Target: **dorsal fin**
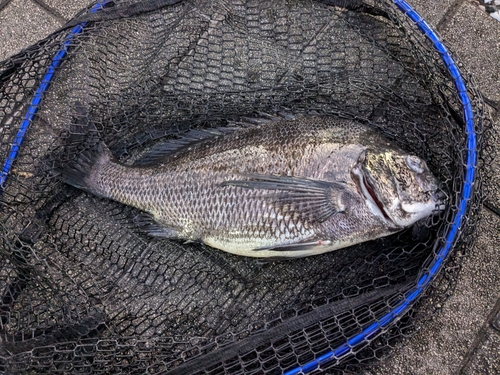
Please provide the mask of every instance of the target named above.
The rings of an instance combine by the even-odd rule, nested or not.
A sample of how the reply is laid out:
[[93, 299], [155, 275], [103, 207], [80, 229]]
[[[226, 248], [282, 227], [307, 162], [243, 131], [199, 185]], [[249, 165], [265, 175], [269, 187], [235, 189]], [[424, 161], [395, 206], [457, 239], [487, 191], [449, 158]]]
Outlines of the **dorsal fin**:
[[284, 111], [280, 111], [273, 115], [263, 112], [257, 112], [258, 117], [243, 117], [237, 122], [230, 122], [228, 127], [202, 129], [202, 130], [195, 129], [191, 130], [183, 135], [178, 139], [174, 139], [159, 143], [154, 146], [142, 156], [135, 161], [132, 165], [137, 167], [150, 166], [159, 163], [165, 158], [184, 147], [188, 147], [210, 138], [227, 135], [236, 131], [257, 126], [261, 126], [282, 120], [292, 120], [298, 117], [294, 114]]
[[226, 135], [242, 129], [242, 127], [228, 127], [226, 128], [213, 128], [201, 130], [195, 129], [191, 130], [183, 135], [182, 137], [159, 143], [155, 145], [141, 157], [133, 163], [133, 166], [147, 166], [155, 164], [159, 162], [166, 157], [176, 152], [181, 148], [196, 144], [207, 139]]

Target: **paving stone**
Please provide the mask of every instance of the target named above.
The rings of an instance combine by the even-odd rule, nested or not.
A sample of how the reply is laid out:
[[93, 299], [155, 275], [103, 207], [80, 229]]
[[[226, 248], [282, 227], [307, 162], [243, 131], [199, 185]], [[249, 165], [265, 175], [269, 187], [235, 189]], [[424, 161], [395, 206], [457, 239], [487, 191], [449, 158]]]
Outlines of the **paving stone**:
[[[498, 188], [500, 185], [500, 173], [491, 173], [490, 177], [485, 183], [487, 190], [487, 194], [486, 199], [488, 204], [492, 205], [494, 209], [500, 211], [500, 189]], [[493, 171], [500, 171], [500, 148], [498, 144], [496, 145], [492, 145], [490, 152], [493, 154], [493, 161], [491, 167]], [[500, 110], [493, 112], [493, 117], [494, 121], [493, 126], [493, 130], [494, 134], [500, 135]], [[500, 286], [498, 289], [500, 290]]]
[[487, 331], [487, 334], [484, 340], [478, 348], [469, 365], [462, 372], [463, 375], [469, 375], [500, 374], [500, 332], [496, 331], [492, 328]]
[[46, 4], [59, 13], [67, 20], [71, 19], [75, 15], [81, 10], [90, 5], [96, 1], [88, 0], [70, 0], [72, 1], [64, 0], [43, 0]]
[[431, 26], [436, 27], [439, 22], [445, 14], [449, 7], [455, 3], [456, 3], [456, 0], [406, 0]]
[[0, 13], [0, 48], [0, 55], [2, 60], [7, 57], [12, 55], [33, 44], [48, 35], [61, 25], [58, 21], [38, 6], [30, 1], [24, 0], [12, 0]]
[[465, 1], [453, 18], [441, 32], [446, 44], [461, 60], [478, 83], [482, 93], [496, 102], [500, 102], [500, 23], [472, 4]]

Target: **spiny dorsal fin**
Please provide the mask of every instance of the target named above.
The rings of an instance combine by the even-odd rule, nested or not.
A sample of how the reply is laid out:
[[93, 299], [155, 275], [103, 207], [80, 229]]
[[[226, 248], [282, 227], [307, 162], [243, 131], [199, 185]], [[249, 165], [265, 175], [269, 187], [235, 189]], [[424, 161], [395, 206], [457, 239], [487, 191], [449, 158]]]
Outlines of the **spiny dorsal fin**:
[[184, 134], [181, 138], [169, 140], [169, 141], [159, 143], [154, 146], [141, 157], [133, 163], [133, 166], [145, 166], [157, 164], [167, 157], [178, 151], [182, 148], [191, 146], [207, 139], [227, 135], [241, 129], [240, 127], [229, 127], [227, 128], [220, 128], [199, 130], [195, 129]]
[[210, 138], [227, 135], [239, 130], [245, 129], [257, 126], [261, 126], [282, 120], [292, 120], [297, 117], [289, 112], [281, 111], [273, 115], [262, 112], [258, 112], [258, 117], [242, 117], [240, 121], [236, 122], [230, 122], [228, 127], [218, 128], [211, 128], [199, 130], [195, 129], [191, 130], [183, 135], [179, 139], [174, 139], [159, 143], [154, 146], [146, 153], [133, 163], [133, 166], [147, 166], [157, 164], [167, 157], [178, 151], [182, 148], [191, 146]]

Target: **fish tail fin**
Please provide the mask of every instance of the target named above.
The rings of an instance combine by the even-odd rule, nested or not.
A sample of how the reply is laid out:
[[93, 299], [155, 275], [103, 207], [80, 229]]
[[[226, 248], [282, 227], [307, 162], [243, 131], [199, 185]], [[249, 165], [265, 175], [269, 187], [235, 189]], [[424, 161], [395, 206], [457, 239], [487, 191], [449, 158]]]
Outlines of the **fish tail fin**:
[[68, 164], [64, 169], [62, 173], [62, 181], [79, 189], [95, 194], [103, 196], [96, 185], [100, 167], [108, 163], [112, 160], [112, 155], [109, 149], [103, 142], [99, 142], [96, 147], [82, 152], [76, 160]]

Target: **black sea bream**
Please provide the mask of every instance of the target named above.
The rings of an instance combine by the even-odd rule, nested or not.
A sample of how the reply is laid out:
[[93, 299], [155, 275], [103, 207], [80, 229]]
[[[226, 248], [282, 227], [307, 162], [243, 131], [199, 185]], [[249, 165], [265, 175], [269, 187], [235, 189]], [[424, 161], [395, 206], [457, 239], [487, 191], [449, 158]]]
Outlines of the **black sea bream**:
[[63, 181], [91, 193], [135, 207], [147, 213], [151, 220], [141, 220], [143, 226], [150, 234], [176, 239], [200, 241], [212, 247], [236, 254], [255, 257], [290, 258], [319, 254], [392, 234], [444, 208], [443, 194], [439, 189], [440, 183], [431, 173], [423, 160], [400, 149], [378, 133], [353, 121], [328, 116], [312, 116], [274, 120], [270, 123], [230, 130], [197, 132], [196, 137], [189, 133], [187, 139], [157, 145], [133, 166], [127, 166], [115, 160], [103, 142], [94, 150], [85, 151], [63, 171]]

